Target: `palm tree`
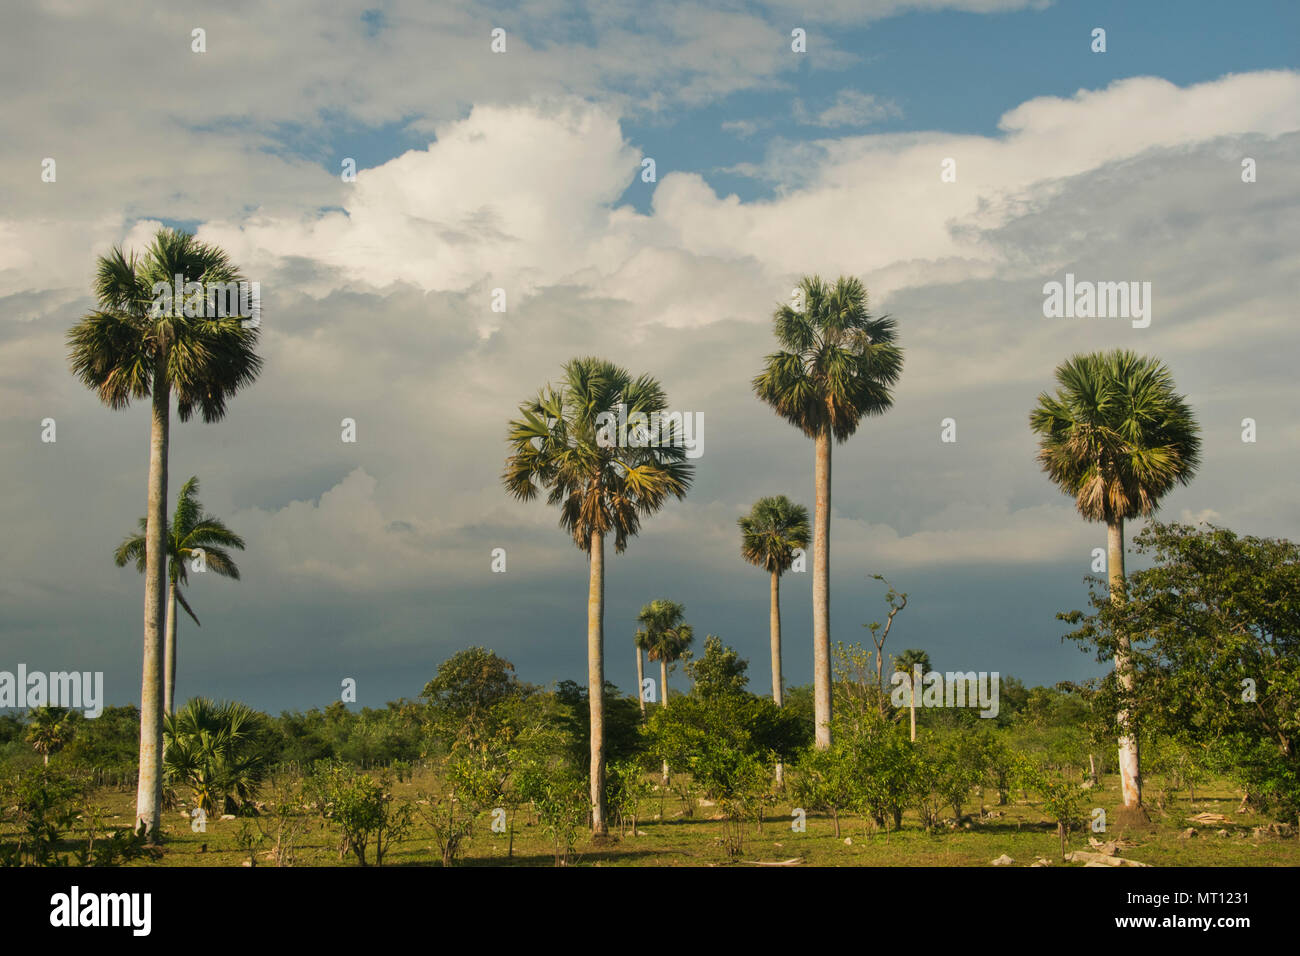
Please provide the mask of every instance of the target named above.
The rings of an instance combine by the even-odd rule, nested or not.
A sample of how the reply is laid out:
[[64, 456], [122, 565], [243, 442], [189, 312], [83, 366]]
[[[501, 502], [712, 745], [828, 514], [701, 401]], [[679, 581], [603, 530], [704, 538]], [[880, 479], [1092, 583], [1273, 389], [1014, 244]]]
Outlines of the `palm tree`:
[[[202, 566], [222, 576], [238, 580], [241, 574], [225, 548], [244, 549], [244, 540], [229, 530], [219, 519], [203, 513], [202, 505], [197, 499], [200, 483], [195, 475], [187, 481], [180, 492], [167, 541], [169, 567], [164, 662], [164, 712], [174, 714], [174, 695], [176, 664], [177, 617], [176, 608], [178, 603], [197, 625], [201, 625], [180, 588], [188, 584], [188, 562], [201, 554]], [[134, 559], [138, 571], [145, 571], [146, 518], [140, 518], [139, 533], [127, 537], [115, 551], [115, 564], [121, 568]]]
[[182, 283], [236, 283], [244, 280], [224, 251], [177, 230], [161, 229], [143, 256], [125, 254], [119, 246], [98, 258], [95, 285], [97, 307], [68, 331], [71, 371], [112, 410], [125, 409], [133, 399], [150, 399], [152, 408], [145, 542], [145, 584], [139, 773], [135, 829], [157, 839], [162, 797], [162, 682], [166, 581], [166, 499], [171, 395], [175, 393], [180, 421], [188, 421], [197, 409], [206, 423], [223, 419], [228, 399], [256, 378], [262, 363], [255, 351], [258, 331], [239, 317], [186, 316], [173, 299], [166, 307], [155, 306], [155, 284], [172, 285], [177, 275]]
[[684, 607], [680, 603], [663, 599], [658, 599], [644, 605], [637, 619], [644, 629], [637, 634], [645, 634], [642, 639], [650, 660], [659, 662], [661, 671], [661, 698], [663, 706], [668, 706], [668, 667], [681, 658], [693, 640], [693, 628], [684, 621]]
[[649, 647], [649, 634], [643, 629], [638, 629], [633, 637], [636, 650], [638, 695], [640, 711], [644, 718], [646, 710], [646, 704], [644, 690], [644, 653]]
[[67, 709], [60, 707], [53, 707], [46, 705], [33, 711], [28, 728], [27, 739], [33, 746], [34, 750], [43, 756], [43, 764], [48, 766], [50, 755], [63, 747], [72, 735], [72, 728]]
[[931, 664], [927, 651], [916, 649], [906, 649], [895, 660], [895, 671], [908, 674], [909, 690], [910, 722], [910, 738], [914, 743], [916, 739], [916, 695], [918, 682], [916, 678], [917, 670], [922, 676], [931, 670]]
[[588, 676], [590, 719], [590, 788], [593, 834], [607, 834], [604, 800], [604, 664], [603, 660], [604, 548], [606, 535], [613, 534], [616, 552], [624, 552], [629, 538], [639, 531], [642, 518], [656, 513], [670, 496], [685, 497], [695, 471], [677, 434], [678, 444], [645, 441], [643, 436], [625, 444], [610, 440], [609, 412], [649, 416], [667, 409], [666, 395], [657, 380], [645, 375], [633, 379], [627, 371], [607, 361], [590, 357], [568, 361], [559, 390], [547, 385], [535, 398], [520, 405], [521, 418], [509, 422], [508, 440], [512, 448], [502, 479], [511, 496], [530, 501], [545, 487], [550, 504], [560, 507], [560, 523], [589, 558], [588, 627]]
[[765, 370], [752, 381], [757, 395], [785, 419], [815, 440], [815, 487], [813, 594], [813, 624], [816, 746], [821, 750], [830, 747], [832, 696], [830, 649], [829, 545], [831, 506], [831, 439], [842, 443], [855, 433], [863, 416], [884, 414], [893, 404], [890, 389], [902, 373], [903, 351], [895, 342], [895, 322], [887, 316], [876, 318], [867, 313], [867, 291], [858, 278], [841, 276], [832, 287], [816, 276], [805, 276], [800, 283], [801, 310], [784, 303], [774, 311], [774, 329], [781, 350], [767, 356]]
[[[643, 607], [637, 620], [644, 625], [645, 642], [650, 661], [659, 661], [661, 673], [661, 704], [665, 709], [669, 706], [668, 677], [670, 666], [681, 658], [693, 640], [693, 628], [684, 620], [684, 607], [680, 603], [664, 599], [656, 599]], [[665, 759], [662, 766], [662, 778], [665, 786], [669, 783], [670, 769]]]
[[[1075, 356], [1056, 369], [1057, 394], [1041, 393], [1029, 420], [1032, 430], [1040, 436], [1039, 462], [1052, 481], [1076, 501], [1077, 509], [1086, 520], [1106, 522], [1108, 532], [1109, 597], [1116, 602], [1124, 601], [1124, 521], [1155, 513], [1161, 498], [1178, 484], [1188, 485], [1200, 462], [1199, 428], [1185, 398], [1176, 393], [1170, 371], [1160, 361], [1124, 350]], [[1141, 806], [1141, 781], [1137, 736], [1128, 710], [1120, 708], [1119, 757], [1124, 806], [1135, 810]], [[1114, 669], [1124, 693], [1131, 692], [1133, 681], [1129, 666], [1129, 638], [1118, 634]]]
[[[779, 580], [781, 575], [792, 566], [795, 549], [806, 549], [809, 543], [810, 529], [807, 509], [790, 501], [785, 495], [761, 498], [753, 506], [749, 514], [737, 520], [742, 533], [741, 554], [746, 561], [770, 572], [770, 633], [773, 700], [778, 707], [783, 706], [783, 692]], [[783, 763], [776, 764], [776, 786], [783, 785]]]
[[165, 717], [165, 772], [170, 782], [190, 787], [194, 804], [209, 815], [236, 812], [254, 797], [270, 766], [264, 744], [265, 725], [262, 715], [238, 701], [216, 703], [204, 698], [193, 698], [176, 714]]

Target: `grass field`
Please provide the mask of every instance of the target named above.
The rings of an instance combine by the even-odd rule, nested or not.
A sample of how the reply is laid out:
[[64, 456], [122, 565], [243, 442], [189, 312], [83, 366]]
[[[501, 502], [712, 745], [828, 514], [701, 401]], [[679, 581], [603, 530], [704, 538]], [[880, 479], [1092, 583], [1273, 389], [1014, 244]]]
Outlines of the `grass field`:
[[[612, 827], [613, 839], [599, 846], [581, 832], [569, 865], [640, 866], [712, 866], [796, 860], [803, 866], [988, 866], [1004, 853], [1022, 867], [1044, 858], [1053, 866], [1084, 864], [1062, 862], [1055, 826], [1032, 800], [1015, 799], [1005, 808], [989, 803], [980, 815], [978, 797], [968, 809], [970, 827], [949, 824], [928, 835], [910, 813], [899, 832], [876, 832], [868, 820], [842, 814], [838, 839], [829, 816], [808, 812], [806, 832], [792, 832], [789, 803], [778, 803], [761, 826], [747, 824], [743, 850], [736, 861], [728, 859], [715, 806], [697, 804], [688, 811], [676, 793], [644, 801], [635, 836]], [[1225, 783], [1198, 790], [1194, 805], [1184, 797], [1161, 812], [1153, 810], [1151, 826], [1123, 831], [1113, 825], [1099, 835], [1087, 830], [1071, 834], [1067, 849], [1094, 850], [1087, 838], [1132, 842], [1119, 850], [1119, 856], [1155, 866], [1300, 866], [1300, 839], [1255, 830], [1272, 822], [1252, 813], [1236, 813], [1240, 795]], [[250, 855], [238, 844], [243, 819], [209, 819], [205, 833], [193, 833], [183, 805], [163, 816], [164, 849], [159, 860], [132, 863], [137, 866], [246, 866]], [[513, 853], [508, 835], [492, 833], [484, 814], [457, 866], [554, 866], [554, 847], [525, 807], [514, 818]], [[340, 860], [338, 832], [325, 827], [314, 813], [302, 809], [290, 818], [302, 827], [292, 847], [292, 866], [356, 866], [353, 856]], [[384, 866], [441, 865], [432, 829], [419, 816], [408, 835], [385, 856]], [[132, 818], [135, 793], [101, 789], [93, 801], [109, 810], [108, 825], [121, 825]], [[421, 792], [437, 789], [433, 774], [417, 772], [413, 780], [394, 785], [398, 799], [417, 801]], [[1108, 778], [1088, 805], [1103, 807], [1112, 821], [1119, 803], [1118, 778]], [[1223, 814], [1230, 823], [1196, 824], [1197, 836], [1183, 837], [1190, 816], [1205, 812]], [[253, 849], [258, 866], [274, 865], [267, 842]], [[270, 813], [260, 819], [265, 828], [275, 826]], [[247, 832], [259, 832], [249, 819]]]

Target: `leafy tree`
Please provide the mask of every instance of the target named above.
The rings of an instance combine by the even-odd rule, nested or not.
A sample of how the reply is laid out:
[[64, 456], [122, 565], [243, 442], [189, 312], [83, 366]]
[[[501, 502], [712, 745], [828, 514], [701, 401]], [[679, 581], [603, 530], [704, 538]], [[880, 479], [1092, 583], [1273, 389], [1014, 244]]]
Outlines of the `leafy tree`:
[[[589, 717], [590, 711], [587, 688], [566, 679], [557, 683], [554, 698], [557, 708], [553, 721], [563, 740], [562, 751], [573, 764], [586, 772], [591, 751], [585, 746], [589, 738]], [[615, 684], [606, 681], [604, 702], [606, 755], [608, 761], [621, 761], [639, 757], [645, 750], [640, 730], [639, 712], [635, 702], [619, 693]]]
[[391, 790], [392, 781], [386, 772], [375, 773], [361, 772], [345, 764], [332, 763], [319, 766], [314, 772], [309, 784], [316, 797], [322, 818], [342, 831], [340, 857], [352, 851], [361, 866], [368, 866], [367, 851], [373, 842], [375, 864], [382, 867], [384, 858], [394, 843], [402, 841], [413, 821], [412, 804], [398, 802]]
[[646, 769], [642, 760], [630, 758], [619, 760], [610, 760], [607, 781], [607, 804], [612, 810], [622, 835], [630, 828], [633, 836], [637, 836], [637, 820], [641, 803], [650, 796], [652, 791], [650, 783], [646, 776]]
[[[1056, 369], [1057, 394], [1042, 393], [1030, 417], [1030, 427], [1040, 438], [1039, 464], [1061, 491], [1073, 498], [1084, 520], [1106, 523], [1108, 531], [1109, 598], [1117, 604], [1125, 600], [1123, 522], [1155, 513], [1162, 498], [1177, 486], [1189, 484], [1200, 463], [1199, 427], [1184, 397], [1176, 393], [1171, 373], [1160, 361], [1124, 350], [1075, 356]], [[1127, 699], [1122, 699], [1118, 716], [1120, 773], [1125, 807], [1133, 810], [1141, 806], [1141, 782], [1137, 730]], [[1127, 634], [1114, 647], [1115, 673], [1126, 698], [1131, 694], [1133, 681]]]
[[686, 448], [672, 427], [656, 436], [637, 435], [625, 445], [611, 440], [609, 417], [626, 411], [629, 422], [658, 415], [667, 409], [667, 398], [660, 384], [648, 375], [633, 379], [626, 370], [598, 358], [577, 358], [566, 364], [560, 389], [547, 386], [534, 399], [520, 405], [521, 417], [510, 422], [508, 440], [512, 448], [502, 479], [510, 494], [521, 501], [533, 500], [545, 488], [551, 505], [560, 507], [560, 523], [589, 558], [588, 635], [588, 689], [590, 740], [590, 791], [593, 833], [607, 834], [604, 801], [604, 547], [606, 537], [613, 533], [616, 553], [624, 552], [629, 538], [639, 532], [641, 520], [658, 511], [671, 495], [683, 499], [692, 481], [694, 466], [686, 460]]
[[803, 808], [829, 814], [832, 820], [835, 838], [841, 837], [841, 814], [862, 804], [863, 780], [858, 774], [859, 768], [853, 754], [843, 740], [834, 740], [829, 750], [809, 748], [801, 753], [795, 765], [793, 797]]
[[1123, 605], [1107, 601], [1094, 582], [1091, 616], [1076, 612], [1060, 616], [1080, 626], [1067, 636], [1094, 650], [1102, 661], [1121, 653], [1131, 655], [1133, 674], [1132, 702], [1146, 727], [1206, 753], [1208, 767], [1230, 774], [1257, 803], [1294, 817], [1300, 810], [1300, 647], [1300, 547], [1288, 540], [1241, 536], [1223, 527], [1152, 523], [1135, 539], [1136, 553], [1150, 557], [1154, 566], [1131, 575]]
[[589, 805], [583, 793], [584, 780], [577, 768], [567, 761], [545, 763], [540, 761], [530, 761], [521, 768], [518, 777], [519, 792], [536, 810], [543, 833], [553, 840], [555, 866], [566, 865], [577, 841], [577, 832], [582, 823]]
[[420, 698], [428, 701], [435, 725], [443, 733], [455, 740], [458, 745], [481, 749], [497, 734], [503, 712], [498, 705], [524, 694], [524, 688], [517, 680], [513, 665], [493, 652], [480, 647], [473, 647], [456, 653], [441, 664], [435, 676], [424, 687]]
[[73, 711], [68, 717], [76, 728], [70, 740], [64, 747], [62, 761], [90, 774], [96, 785], [128, 786], [136, 777], [138, 759], [139, 711], [133, 704], [119, 707], [104, 707], [99, 717], [87, 720]]
[[703, 657], [689, 666], [696, 681], [692, 694], [680, 698], [672, 708], [660, 708], [651, 715], [646, 728], [652, 750], [665, 761], [686, 770], [709, 798], [717, 800], [724, 815], [724, 843], [731, 854], [739, 853], [742, 822], [759, 817], [770, 780], [769, 769], [775, 761], [789, 759], [806, 741], [803, 724], [795, 716], [768, 699], [745, 691], [747, 663], [715, 636], [709, 636]]
[[895, 343], [895, 322], [888, 317], [873, 318], [867, 311], [867, 290], [856, 277], [840, 277], [832, 287], [816, 276], [805, 276], [799, 283], [796, 303], [779, 305], [774, 314], [774, 331], [781, 349], [767, 356], [764, 370], [753, 381], [756, 395], [815, 442], [815, 499], [813, 582], [813, 636], [817, 747], [830, 747], [832, 697], [829, 610], [829, 544], [831, 504], [831, 441], [844, 442], [854, 434], [864, 416], [881, 415], [893, 405], [890, 390], [901, 374], [904, 353]]
[[[164, 709], [167, 714], [173, 713], [177, 646], [177, 608], [178, 603], [197, 625], [202, 626], [180, 588], [188, 585], [188, 561], [191, 566], [198, 557], [200, 566], [221, 576], [239, 580], [240, 572], [226, 548], [244, 549], [244, 540], [231, 531], [218, 519], [205, 513], [197, 497], [200, 483], [194, 475], [182, 486], [167, 537], [168, 579], [164, 660]], [[134, 560], [138, 572], [145, 573], [147, 518], [140, 518], [138, 533], [127, 537], [115, 552], [115, 563], [119, 568]]]
[[1061, 857], [1065, 858], [1067, 841], [1071, 831], [1081, 825], [1085, 807], [1084, 801], [1086, 791], [1081, 790], [1076, 782], [1061, 774], [1037, 764], [1023, 755], [1018, 759], [1016, 775], [1020, 786], [1038, 795], [1042, 801], [1043, 809], [1057, 824]]
[[[144, 853], [143, 838], [134, 834], [130, 827], [117, 828], [105, 826], [106, 809], [88, 803], [91, 781], [84, 775], [71, 775], [41, 764], [0, 783], [0, 823], [7, 825], [0, 829], [0, 866], [115, 866], [138, 858]], [[79, 823], [84, 843], [76, 836]]]
[[117, 247], [98, 259], [94, 287], [97, 307], [68, 332], [71, 371], [112, 410], [125, 409], [133, 399], [151, 399], [152, 409], [145, 543], [145, 585], [139, 774], [135, 828], [156, 840], [160, 821], [163, 781], [163, 635], [167, 581], [167, 545], [166, 504], [171, 395], [176, 394], [178, 415], [184, 423], [198, 410], [207, 423], [223, 419], [228, 399], [255, 380], [262, 363], [255, 350], [259, 330], [238, 317], [189, 317], [173, 303], [163, 310], [154, 306], [153, 284], [192, 283], [230, 283], [244, 280], [224, 251], [183, 232], [162, 228], [142, 257]]
[[693, 692], [703, 700], [718, 700], [744, 694], [748, 683], [747, 671], [749, 663], [740, 657], [734, 648], [726, 646], [718, 636], [709, 634], [706, 638], [705, 653], [701, 658], [689, 662], [686, 667], [687, 675], [693, 682]]

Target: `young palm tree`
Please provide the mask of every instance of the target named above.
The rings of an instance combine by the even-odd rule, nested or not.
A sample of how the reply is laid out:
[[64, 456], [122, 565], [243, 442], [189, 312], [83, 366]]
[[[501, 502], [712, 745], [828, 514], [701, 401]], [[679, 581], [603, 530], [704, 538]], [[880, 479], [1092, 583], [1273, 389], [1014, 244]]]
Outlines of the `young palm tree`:
[[[746, 561], [770, 572], [770, 633], [773, 700], [779, 708], [783, 703], [783, 692], [779, 580], [792, 565], [795, 549], [807, 549], [810, 533], [809, 516], [806, 508], [793, 503], [785, 495], [762, 498], [754, 504], [749, 514], [737, 520], [742, 533], [741, 554]], [[783, 785], [783, 764], [776, 764], [776, 784]]]
[[[202, 626], [181, 590], [188, 582], [187, 562], [201, 555], [202, 566], [221, 576], [239, 580], [239, 570], [225, 548], [244, 549], [244, 540], [229, 530], [218, 518], [205, 514], [197, 498], [199, 483], [195, 475], [181, 488], [167, 541], [169, 569], [164, 662], [164, 713], [174, 714], [177, 632], [177, 607], [178, 603], [197, 625]], [[134, 560], [138, 571], [145, 572], [146, 518], [140, 518], [140, 533], [127, 537], [115, 552], [115, 562], [119, 568]]]
[[790, 423], [815, 440], [815, 499], [813, 574], [813, 624], [816, 745], [820, 750], [830, 747], [832, 695], [830, 649], [829, 545], [831, 506], [831, 441], [844, 442], [854, 434], [864, 416], [884, 414], [893, 404], [890, 389], [902, 372], [903, 350], [895, 344], [895, 322], [887, 316], [876, 318], [867, 313], [867, 290], [856, 277], [840, 277], [832, 287], [815, 275], [800, 280], [801, 309], [782, 304], [774, 313], [774, 328], [781, 350], [767, 356], [765, 370], [752, 381], [757, 395]]
[[72, 728], [67, 709], [60, 707], [53, 707], [46, 705], [33, 711], [26, 736], [36, 752], [42, 755], [44, 765], [48, 765], [50, 755], [63, 747], [71, 737]]
[[913, 743], [916, 739], [916, 694], [920, 682], [915, 679], [918, 669], [922, 676], [931, 669], [931, 663], [927, 651], [916, 649], [906, 649], [895, 660], [895, 671], [908, 674], [909, 690], [910, 722], [910, 738]]
[[664, 707], [668, 705], [668, 689], [667, 682], [669, 665], [679, 660], [693, 640], [693, 628], [684, 621], [684, 607], [680, 603], [658, 598], [642, 607], [637, 619], [644, 629], [637, 634], [644, 634], [643, 642], [650, 660], [659, 662], [661, 671], [661, 700]]
[[548, 492], [548, 503], [560, 507], [560, 524], [570, 533], [577, 547], [589, 555], [588, 636], [592, 824], [595, 835], [607, 834], [604, 801], [604, 665], [603, 660], [604, 548], [606, 536], [613, 534], [616, 552], [624, 552], [629, 538], [639, 531], [642, 519], [657, 512], [671, 495], [683, 499], [693, 478], [693, 465], [686, 460], [684, 445], [632, 436], [626, 444], [612, 438], [607, 416], [624, 407], [629, 420], [637, 413], [648, 416], [665, 411], [668, 402], [660, 383], [647, 375], [633, 379], [626, 370], [598, 358], [577, 358], [566, 364], [560, 389], [547, 386], [534, 399], [520, 405], [521, 418], [510, 421], [508, 439], [512, 448], [502, 478], [509, 493], [521, 500], [533, 500], [544, 487]]
[[[683, 604], [663, 599], [656, 599], [643, 607], [637, 620], [644, 625], [645, 641], [649, 659], [660, 663], [661, 675], [661, 705], [666, 709], [669, 705], [668, 675], [670, 666], [681, 658], [693, 640], [693, 628], [685, 622]], [[669, 783], [670, 769], [666, 759], [662, 766], [662, 778], [665, 786]]]
[[[1054, 483], [1075, 500], [1078, 511], [1086, 520], [1105, 522], [1108, 530], [1108, 570], [1111, 601], [1124, 600], [1124, 521], [1155, 513], [1161, 498], [1178, 484], [1188, 485], [1200, 463], [1199, 427], [1184, 397], [1177, 394], [1168, 368], [1158, 360], [1123, 350], [1075, 356], [1056, 369], [1057, 391], [1054, 396], [1042, 392], [1030, 417], [1031, 429], [1040, 436], [1039, 463]], [[1124, 806], [1135, 810], [1141, 806], [1141, 776], [1136, 732], [1127, 709], [1119, 711], [1119, 757]], [[1119, 634], [1115, 656], [1115, 671], [1124, 692], [1132, 691], [1127, 637]]]
[[185, 785], [190, 788], [195, 805], [209, 815], [236, 812], [253, 798], [269, 769], [269, 759], [260, 739], [266, 734], [262, 715], [237, 701], [219, 703], [203, 698], [192, 698], [176, 715], [168, 715], [165, 720], [165, 773], [172, 785]]
[[71, 371], [113, 411], [127, 407], [133, 399], [151, 399], [152, 412], [145, 541], [145, 583], [141, 717], [136, 829], [157, 839], [161, 802], [163, 629], [165, 617], [167, 531], [165, 509], [171, 396], [175, 392], [179, 419], [187, 422], [197, 409], [207, 423], [224, 418], [227, 399], [256, 378], [262, 362], [255, 352], [258, 330], [238, 317], [186, 316], [173, 300], [161, 308], [154, 307], [154, 283], [196, 283], [238, 283], [243, 278], [222, 249], [199, 242], [187, 233], [162, 228], [142, 256], [127, 255], [117, 246], [98, 260], [95, 284], [97, 307], [68, 332]]

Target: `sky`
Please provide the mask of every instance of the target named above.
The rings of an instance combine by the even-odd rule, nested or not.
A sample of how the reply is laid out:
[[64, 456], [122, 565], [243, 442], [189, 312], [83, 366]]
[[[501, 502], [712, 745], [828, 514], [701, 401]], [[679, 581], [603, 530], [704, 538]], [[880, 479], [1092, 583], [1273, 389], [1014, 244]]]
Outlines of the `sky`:
[[[1270, 536], [1300, 536], [1300, 435], [1294, 373], [1300, 191], [1300, 7], [1281, 2], [1155, 4], [957, 0], [718, 3], [391, 3], [167, 5], [57, 1], [10, 5], [0, 66], [0, 514], [0, 669], [103, 671], [107, 704], [139, 702], [143, 577], [111, 556], [146, 508], [148, 403], [112, 412], [69, 373], [65, 333], [91, 308], [94, 261], [117, 245], [141, 250], [162, 225], [185, 228], [225, 249], [262, 291], [262, 374], [217, 424], [172, 422], [169, 497], [197, 474], [204, 506], [246, 539], [239, 582], [193, 573], [187, 596], [203, 626], [181, 619], [177, 695], [240, 699], [271, 712], [328, 705], [352, 677], [359, 707], [417, 695], [443, 659], [472, 644], [495, 649], [538, 685], [585, 675], [587, 564], [544, 501], [514, 502], [501, 486], [508, 420], [574, 356], [599, 355], [663, 383], [671, 408], [704, 416], [704, 449], [690, 493], [646, 522], [625, 553], [607, 557], [607, 677], [634, 693], [636, 612], [654, 597], [681, 601], [699, 639], [715, 633], [749, 659], [753, 689], [768, 687], [768, 578], [740, 558], [736, 519], [765, 494], [813, 504], [813, 444], [754, 397], [750, 382], [774, 346], [771, 315], [804, 273], [862, 278], [874, 313], [894, 316], [906, 361], [891, 408], [833, 451], [831, 640], [870, 643], [864, 626], [888, 612], [878, 573], [910, 597], [885, 649], [925, 648], [938, 670], [998, 671], [1038, 685], [1095, 676], [1102, 666], [1067, 641], [1056, 612], [1086, 607], [1093, 552], [1107, 541], [1040, 472], [1027, 416], [1059, 363], [1078, 352], [1126, 347], [1164, 360], [1201, 422], [1204, 461], [1193, 483], [1168, 495], [1159, 516]], [[1081, 281], [1151, 283], [1150, 320], [1045, 317], [1044, 286], [1069, 274]], [[811, 572], [782, 579], [786, 683], [811, 681]], [[506, 550], [506, 573], [491, 571], [494, 548]], [[356, 421], [356, 442], [342, 442], [342, 419]]]

